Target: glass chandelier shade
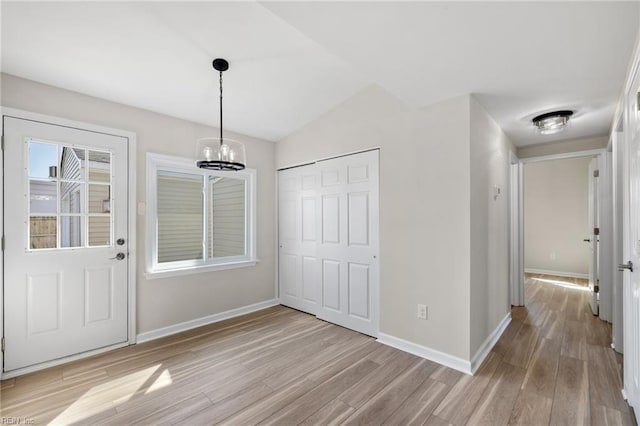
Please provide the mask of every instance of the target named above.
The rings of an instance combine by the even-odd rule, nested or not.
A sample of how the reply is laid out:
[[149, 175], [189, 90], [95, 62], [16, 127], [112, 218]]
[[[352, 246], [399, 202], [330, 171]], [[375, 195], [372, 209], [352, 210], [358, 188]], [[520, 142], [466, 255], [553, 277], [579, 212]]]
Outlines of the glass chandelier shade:
[[228, 138], [223, 139], [216, 137], [205, 137], [197, 140], [197, 166], [201, 168], [216, 170], [233, 170], [237, 171], [245, 168], [245, 161], [246, 157], [244, 144]]
[[196, 146], [196, 163], [199, 168], [214, 170], [238, 171], [245, 169], [246, 159], [245, 145], [240, 142], [230, 139], [225, 139], [223, 135], [223, 112], [222, 95], [223, 91], [222, 80], [222, 73], [230, 68], [226, 59], [218, 58], [213, 60], [213, 68], [219, 72], [219, 85], [220, 89], [219, 101], [220, 123], [220, 133], [219, 137], [209, 137], [198, 139]]

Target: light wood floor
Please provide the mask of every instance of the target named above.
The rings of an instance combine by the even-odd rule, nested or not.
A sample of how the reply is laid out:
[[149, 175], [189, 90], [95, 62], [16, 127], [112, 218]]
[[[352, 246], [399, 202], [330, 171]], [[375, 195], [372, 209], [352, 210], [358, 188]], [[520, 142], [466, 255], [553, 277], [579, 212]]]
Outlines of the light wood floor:
[[589, 314], [586, 294], [575, 281], [545, 276], [526, 277], [527, 308], [513, 308], [513, 320], [475, 377], [467, 376], [448, 368], [380, 344], [373, 339], [280, 306], [176, 335], [2, 382], [0, 394], [1, 416], [33, 419], [36, 424], [52, 423], [115, 424], [279, 424], [382, 424], [475, 425], [528, 424], [597, 425], [636, 424], [621, 394], [621, 358], [610, 349], [610, 326]]

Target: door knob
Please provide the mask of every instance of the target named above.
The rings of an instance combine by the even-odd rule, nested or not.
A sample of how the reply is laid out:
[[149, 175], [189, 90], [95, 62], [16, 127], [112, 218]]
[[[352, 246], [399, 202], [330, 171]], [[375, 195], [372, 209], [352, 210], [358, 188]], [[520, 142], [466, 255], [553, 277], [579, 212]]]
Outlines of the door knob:
[[591, 239], [583, 239], [584, 242], [591, 242]]
[[114, 260], [121, 260], [125, 259], [126, 255], [122, 252], [118, 252], [115, 257], [109, 259]]
[[618, 270], [620, 271], [624, 271], [622, 270], [627, 269], [631, 271], [629, 272], [633, 272], [633, 263], [630, 261], [629, 261], [625, 264], [619, 264], [618, 266]]

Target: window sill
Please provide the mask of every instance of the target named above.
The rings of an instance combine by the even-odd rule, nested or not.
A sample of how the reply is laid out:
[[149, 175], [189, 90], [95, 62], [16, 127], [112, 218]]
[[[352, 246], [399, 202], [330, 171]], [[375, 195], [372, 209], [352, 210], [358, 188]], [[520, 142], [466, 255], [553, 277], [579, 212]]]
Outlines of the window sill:
[[149, 280], [174, 277], [179, 276], [210, 272], [254, 266], [259, 262], [258, 258], [254, 260], [245, 260], [220, 264], [214, 264], [175, 269], [171, 269], [147, 272], [145, 272], [145, 278]]

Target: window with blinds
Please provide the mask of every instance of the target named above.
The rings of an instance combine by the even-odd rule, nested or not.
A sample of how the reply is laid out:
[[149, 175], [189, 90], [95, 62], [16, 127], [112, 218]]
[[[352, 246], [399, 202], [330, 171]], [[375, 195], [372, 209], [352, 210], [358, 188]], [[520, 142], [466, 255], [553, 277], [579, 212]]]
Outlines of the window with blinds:
[[148, 244], [149, 248], [147, 275], [162, 274], [169, 272], [206, 269], [211, 270], [255, 264], [255, 171], [246, 169], [239, 172], [214, 172], [196, 168], [193, 160], [182, 159], [154, 154], [148, 154], [147, 159], [148, 170], [147, 181]]

